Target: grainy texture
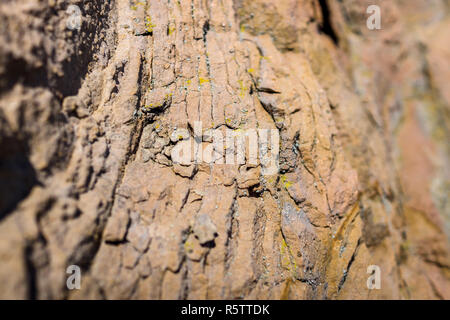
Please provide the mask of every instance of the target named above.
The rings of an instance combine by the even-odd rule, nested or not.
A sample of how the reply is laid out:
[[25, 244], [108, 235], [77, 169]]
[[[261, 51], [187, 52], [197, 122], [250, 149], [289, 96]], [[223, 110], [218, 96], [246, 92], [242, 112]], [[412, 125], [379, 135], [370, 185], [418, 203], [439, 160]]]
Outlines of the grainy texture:
[[[213, 0], [17, 1], [3, 0], [0, 5], [0, 238], [0, 298], [75, 299], [381, 299], [450, 299], [449, 235], [450, 231], [449, 183], [450, 66], [450, 8], [447, 0], [340, 0]], [[276, 129], [280, 135], [279, 174], [263, 176], [260, 165], [203, 164], [182, 165], [173, 163], [170, 151], [183, 141], [171, 135], [175, 128], [193, 129], [199, 120], [205, 129]], [[379, 3], [382, 13], [382, 31], [366, 29], [366, 7]], [[66, 289], [66, 267], [74, 264], [82, 267], [82, 290]], [[80, 6], [83, 16], [81, 30], [68, 30], [66, 9], [70, 3]], [[366, 285], [368, 265], [378, 265], [381, 270], [381, 290], [369, 290]]]

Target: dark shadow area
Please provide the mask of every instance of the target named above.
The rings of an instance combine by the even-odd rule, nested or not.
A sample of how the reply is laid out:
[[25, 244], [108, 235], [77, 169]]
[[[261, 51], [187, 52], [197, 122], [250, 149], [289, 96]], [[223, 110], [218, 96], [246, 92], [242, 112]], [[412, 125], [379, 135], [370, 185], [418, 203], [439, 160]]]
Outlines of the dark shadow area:
[[330, 11], [328, 5], [327, 0], [319, 0], [320, 7], [321, 7], [323, 22], [319, 26], [321, 32], [329, 36], [336, 45], [338, 45], [339, 41], [339, 40], [332, 26], [331, 22]]
[[36, 176], [36, 173], [27, 156], [27, 148], [19, 141], [13, 138], [7, 138], [3, 137], [0, 141], [0, 221], [4, 219], [9, 213], [13, 211], [21, 200], [27, 197], [34, 185], [38, 183]]
[[212, 241], [209, 241], [205, 243], [201, 244], [201, 246], [207, 248], [211, 248], [211, 249], [216, 247], [215, 240], [210, 240]]
[[[34, 52], [39, 52], [41, 57], [39, 68], [22, 57], [14, 55], [8, 50], [0, 50], [0, 63], [6, 67], [0, 74], [0, 93], [9, 91], [17, 82], [29, 87], [48, 87], [60, 100], [64, 97], [76, 95], [79, 90], [86, 75], [89, 71], [90, 64], [96, 60], [96, 52], [100, 50], [101, 37], [107, 29], [109, 12], [112, 4], [100, 0], [90, 1], [89, 10], [84, 10], [84, 6], [80, 5], [83, 17], [89, 17], [89, 20], [83, 22], [80, 30], [73, 30], [56, 28], [50, 32], [46, 30], [43, 34], [43, 42], [54, 43], [56, 47], [45, 48], [43, 43], [38, 47], [34, 48]], [[34, 12], [35, 16], [52, 23], [65, 23], [67, 16], [62, 14], [60, 19], [64, 21], [54, 21], [57, 12], [65, 12], [68, 4], [60, 4], [54, 8], [45, 8], [41, 11]], [[17, 33], [11, 32], [8, 36], [12, 43], [20, 43]], [[62, 74], [57, 73], [58, 66]], [[56, 59], [63, 59], [59, 64]]]

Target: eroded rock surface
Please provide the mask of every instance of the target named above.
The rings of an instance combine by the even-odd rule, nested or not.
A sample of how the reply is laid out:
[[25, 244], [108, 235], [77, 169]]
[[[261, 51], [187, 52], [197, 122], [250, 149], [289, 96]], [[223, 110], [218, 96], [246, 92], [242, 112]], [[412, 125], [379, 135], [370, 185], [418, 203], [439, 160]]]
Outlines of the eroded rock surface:
[[[449, 5], [446, 0], [330, 0], [189, 0], [121, 0], [109, 1], [51, 0], [45, 1], [7, 0], [0, 3], [0, 227], [0, 298], [100, 299], [450, 299], [450, 256], [449, 157], [450, 92]], [[266, 176], [261, 164], [239, 164], [175, 163], [172, 150], [188, 140], [199, 120], [206, 129], [241, 131], [263, 129], [275, 129], [279, 136], [279, 172]], [[66, 288], [66, 267], [77, 264], [82, 270], [82, 289], [70, 291]], [[366, 26], [368, 5], [379, 4], [382, 14], [382, 30], [369, 30]], [[377, 264], [381, 271], [381, 290], [367, 289], [368, 266]], [[67, 26], [69, 4], [78, 5], [82, 13], [81, 28], [72, 30]], [[211, 142], [206, 136], [201, 143], [205, 150]], [[263, 154], [274, 148], [263, 146]]]

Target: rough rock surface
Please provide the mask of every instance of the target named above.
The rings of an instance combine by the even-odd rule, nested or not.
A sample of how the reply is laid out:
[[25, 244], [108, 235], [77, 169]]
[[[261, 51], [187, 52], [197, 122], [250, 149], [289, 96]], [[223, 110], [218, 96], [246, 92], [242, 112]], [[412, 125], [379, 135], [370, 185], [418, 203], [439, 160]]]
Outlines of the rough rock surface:
[[[450, 222], [449, 186], [450, 170], [450, 66], [450, 6], [447, 0], [247, 0], [117, 0], [113, 1], [49, 0], [45, 1], [3, 0], [0, 4], [0, 284], [0, 298], [75, 299], [381, 299], [450, 299], [450, 271], [449, 248]], [[195, 163], [188, 165], [172, 163], [171, 150], [184, 139], [170, 136], [176, 128], [184, 128], [191, 135], [196, 121], [202, 121], [203, 128], [275, 129], [280, 133], [279, 174], [262, 175], [261, 166]], [[367, 7], [371, 4], [381, 5], [382, 31], [366, 29]], [[83, 271], [80, 291], [66, 288], [66, 267], [77, 264]], [[68, 30], [66, 9], [70, 3], [80, 6], [83, 16], [80, 30]], [[366, 285], [368, 265], [381, 267], [381, 290], [369, 290]]]

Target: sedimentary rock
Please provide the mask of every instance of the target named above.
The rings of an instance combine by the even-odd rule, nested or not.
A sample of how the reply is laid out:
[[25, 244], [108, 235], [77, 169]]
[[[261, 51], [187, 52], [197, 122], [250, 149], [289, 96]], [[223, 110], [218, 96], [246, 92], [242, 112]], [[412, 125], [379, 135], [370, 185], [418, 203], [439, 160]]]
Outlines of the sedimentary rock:
[[[450, 232], [449, 181], [450, 94], [449, 3], [444, 0], [373, 1], [363, 0], [211, 0], [116, 0], [112, 1], [50, 0], [46, 1], [4, 0], [0, 5], [0, 273], [0, 298], [65, 299], [440, 299], [450, 299], [449, 236]], [[265, 175], [262, 163], [175, 163], [171, 151], [194, 135], [194, 127], [199, 120], [204, 130], [276, 130], [279, 137], [278, 172]], [[368, 30], [366, 8], [372, 4], [381, 6], [382, 30]], [[72, 264], [81, 267], [81, 290], [68, 290], [66, 269]], [[367, 285], [368, 267], [374, 265], [381, 271], [381, 289], [370, 290]], [[77, 5], [81, 12], [80, 26], [72, 23], [68, 5]], [[259, 147], [260, 155], [272, 151], [269, 143]], [[205, 133], [202, 151], [212, 143]], [[171, 135], [183, 129], [186, 135]]]

